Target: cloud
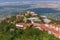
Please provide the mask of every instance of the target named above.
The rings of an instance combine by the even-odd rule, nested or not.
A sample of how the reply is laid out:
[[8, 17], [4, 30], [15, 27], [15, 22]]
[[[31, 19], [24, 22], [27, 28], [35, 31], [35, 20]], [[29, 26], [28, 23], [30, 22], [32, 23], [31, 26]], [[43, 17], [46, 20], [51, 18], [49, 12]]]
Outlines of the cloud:
[[60, 0], [59, 2], [55, 1], [54, 2], [48, 1], [49, 2], [42, 1], [40, 2], [36, 2], [34, 6], [33, 4], [32, 7], [41, 8], [59, 8], [60, 6]]
[[56, 8], [60, 6], [56, 4], [36, 4], [38, 5], [33, 5], [38, 8], [40, 7], [41, 8]]
[[19, 2], [0, 2], [0, 6], [9, 5], [19, 5], [21, 3]]
[[16, 1], [18, 2], [0, 2], [0, 6], [9, 5], [19, 5], [30, 4], [36, 4], [34, 3], [30, 1], [23, 2], [25, 1], [20, 2]]
[[[19, 1], [15, 2], [0, 2], [0, 6], [9, 5], [22, 5], [27, 4], [31, 4], [31, 7], [42, 8], [46, 8], [44, 7], [49, 8], [59, 8], [60, 6], [60, 0], [59, 2], [53, 1], [55, 2], [49, 1], [38, 1], [40, 2], [36, 1], [36, 2], [29, 1], [23, 2], [25, 1], [21, 2], [17, 2]], [[33, 5], [32, 6], [32, 4], [33, 4]]]

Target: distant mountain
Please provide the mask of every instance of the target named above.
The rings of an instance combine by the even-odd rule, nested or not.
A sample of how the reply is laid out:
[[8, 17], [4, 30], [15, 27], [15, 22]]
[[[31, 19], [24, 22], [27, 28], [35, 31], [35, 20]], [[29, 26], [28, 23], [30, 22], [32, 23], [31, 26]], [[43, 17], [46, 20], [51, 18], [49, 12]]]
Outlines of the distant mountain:
[[[10, 16], [16, 15], [24, 11], [25, 10], [27, 10], [27, 8], [30, 8], [30, 5], [26, 4], [24, 5], [8, 5], [0, 6], [0, 18], [2, 18]], [[0, 20], [1, 20], [2, 19], [0, 19]]]
[[4, 9], [4, 8], [0, 6], [0, 9]]
[[55, 20], [60, 20], [60, 10], [57, 10], [53, 8], [34, 8], [32, 9], [28, 9], [29, 11], [33, 11], [41, 15], [44, 15]]
[[27, 10], [33, 11], [39, 13], [60, 13], [60, 10], [56, 10], [52, 8], [32, 8], [34, 9], [29, 9]]
[[[54, 15], [55, 18], [58, 17], [58, 19], [60, 19], [60, 10], [57, 10], [53, 8], [35, 8], [35, 7], [31, 7], [31, 5], [28, 4], [25, 4], [25, 5], [6, 5], [6, 6], [4, 5], [4, 6], [0, 6], [0, 18], [5, 17], [7, 15], [8, 16], [8, 15], [15, 15], [19, 13], [24, 12], [30, 10], [30, 11], [33, 11], [39, 14], [45, 14], [48, 16], [50, 15], [50, 13], [53, 13], [51, 14], [52, 17]], [[49, 13], [49, 15], [46, 14]], [[52, 15], [52, 14], [54, 14]], [[32, 5], [33, 5], [33, 4]], [[56, 16], [55, 15], [56, 15]]]
[[0, 6], [0, 8], [27, 8], [31, 6], [27, 4], [25, 5], [10, 5], [4, 6]]

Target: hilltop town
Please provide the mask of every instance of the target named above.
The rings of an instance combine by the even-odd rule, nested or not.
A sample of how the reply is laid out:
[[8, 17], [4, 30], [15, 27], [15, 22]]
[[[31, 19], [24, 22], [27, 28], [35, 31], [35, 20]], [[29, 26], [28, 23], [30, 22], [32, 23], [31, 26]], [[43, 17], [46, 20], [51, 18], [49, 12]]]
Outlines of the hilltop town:
[[[9, 30], [10, 32], [16, 31], [16, 29], [18, 29], [17, 32], [18, 32], [19, 29], [23, 29], [23, 30], [26, 30], [27, 28], [35, 28], [41, 30], [43, 32], [46, 31], [48, 34], [54, 35], [56, 38], [60, 38], [60, 24], [55, 23], [55, 22], [53, 23], [53, 21], [46, 16], [43, 15], [38, 15], [37, 13], [34, 12], [31, 12], [31, 11], [27, 11], [25, 13], [20, 13], [15, 16], [13, 16], [11, 18], [7, 18], [0, 23], [1, 28], [1, 31], [3, 31], [3, 32], [5, 31], [6, 32]], [[2, 27], [5, 27], [2, 29]], [[4, 29], [6, 27], [6, 29]], [[4, 31], [3, 30], [4, 30]]]
[[60, 25], [55, 23], [50, 23], [53, 21], [47, 18], [49, 17], [43, 16], [39, 16], [37, 13], [28, 11], [24, 14], [19, 14], [16, 16], [16, 20], [19, 21], [21, 20], [21, 22], [16, 23], [16, 26], [17, 28], [21, 28], [26, 29], [28, 27], [32, 27], [37, 28], [43, 31], [44, 30], [48, 32], [49, 34], [53, 34], [57, 37], [60, 38]]

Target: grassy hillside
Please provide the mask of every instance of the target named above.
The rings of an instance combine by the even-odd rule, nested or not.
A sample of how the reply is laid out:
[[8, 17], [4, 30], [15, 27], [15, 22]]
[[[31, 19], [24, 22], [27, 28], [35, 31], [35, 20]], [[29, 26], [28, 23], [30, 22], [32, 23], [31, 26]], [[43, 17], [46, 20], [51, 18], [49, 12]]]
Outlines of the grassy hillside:
[[53, 35], [49, 34], [45, 31], [42, 31], [33, 27], [28, 27], [28, 28], [24, 30], [19, 28], [16, 28], [15, 23], [11, 24], [13, 23], [8, 22], [8, 19], [10, 20], [9, 21], [14, 21], [16, 17], [14, 16], [10, 17], [12, 18], [8, 18], [7, 19], [3, 20], [0, 24], [0, 40], [60, 40], [60, 39], [57, 38]]

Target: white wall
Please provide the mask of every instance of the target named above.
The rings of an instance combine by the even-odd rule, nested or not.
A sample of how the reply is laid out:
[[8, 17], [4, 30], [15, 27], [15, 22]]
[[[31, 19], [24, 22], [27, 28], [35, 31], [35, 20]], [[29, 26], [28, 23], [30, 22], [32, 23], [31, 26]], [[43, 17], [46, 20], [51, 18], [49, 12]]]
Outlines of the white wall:
[[17, 27], [23, 27], [23, 25], [16, 24]]

